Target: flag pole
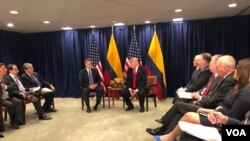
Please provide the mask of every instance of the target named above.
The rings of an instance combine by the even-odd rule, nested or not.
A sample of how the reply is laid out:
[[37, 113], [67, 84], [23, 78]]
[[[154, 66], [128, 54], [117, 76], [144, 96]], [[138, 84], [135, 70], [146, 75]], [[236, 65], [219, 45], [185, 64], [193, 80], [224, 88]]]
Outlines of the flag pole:
[[156, 33], [156, 23], [154, 21], [154, 30]]

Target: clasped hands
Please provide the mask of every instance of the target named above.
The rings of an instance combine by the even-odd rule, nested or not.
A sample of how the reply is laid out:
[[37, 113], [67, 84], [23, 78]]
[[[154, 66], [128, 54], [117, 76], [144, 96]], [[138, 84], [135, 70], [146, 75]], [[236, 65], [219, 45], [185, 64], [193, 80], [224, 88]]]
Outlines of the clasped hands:
[[94, 89], [99, 85], [95, 84], [91, 84], [90, 86], [89, 84], [89, 89], [95, 90]]
[[134, 90], [132, 89], [129, 90], [131, 97], [135, 97], [136, 96], [138, 91], [135, 89]]

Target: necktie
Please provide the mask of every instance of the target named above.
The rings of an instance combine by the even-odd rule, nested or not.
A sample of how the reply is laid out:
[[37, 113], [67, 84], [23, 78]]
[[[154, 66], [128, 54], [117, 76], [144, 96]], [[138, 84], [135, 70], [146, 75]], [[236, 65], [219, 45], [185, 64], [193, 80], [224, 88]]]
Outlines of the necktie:
[[136, 88], [136, 69], [133, 69], [133, 88]]
[[41, 86], [41, 84], [38, 80], [37, 78], [36, 78], [32, 75], [30, 75], [33, 80], [35, 81], [38, 86]]
[[210, 91], [210, 89], [214, 81], [215, 77], [216, 76], [212, 75], [208, 83], [205, 88], [206, 89], [202, 92], [201, 96], [207, 96], [209, 91]]
[[25, 89], [19, 81], [15, 75], [14, 78], [16, 82], [16, 84], [17, 84], [20, 91], [25, 91]]
[[91, 70], [88, 71], [89, 83], [90, 85], [93, 84], [93, 79], [92, 75]]

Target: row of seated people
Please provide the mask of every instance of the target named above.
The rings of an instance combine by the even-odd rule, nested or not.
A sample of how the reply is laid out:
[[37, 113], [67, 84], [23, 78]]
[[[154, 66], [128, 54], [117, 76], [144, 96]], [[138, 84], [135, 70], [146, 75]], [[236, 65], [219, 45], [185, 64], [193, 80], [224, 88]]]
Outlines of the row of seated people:
[[[128, 108], [124, 111], [129, 111], [134, 109], [134, 106], [131, 101], [130, 97], [137, 97], [139, 100], [140, 108], [139, 112], [144, 112], [144, 108], [145, 94], [147, 90], [147, 78], [146, 69], [143, 67], [139, 65], [139, 61], [137, 57], [134, 57], [130, 58], [130, 67], [127, 72], [126, 82], [126, 86], [128, 86], [123, 90], [121, 92], [121, 97], [122, 95], [127, 107]], [[94, 111], [96, 111], [101, 101], [101, 97], [102, 97], [104, 91], [102, 86], [101, 85], [101, 79], [99, 74], [97, 70], [93, 68], [92, 62], [93, 61], [89, 59], [85, 59], [85, 66], [86, 68], [80, 71], [79, 76], [80, 87], [81, 87], [84, 97], [85, 102], [87, 107], [86, 112], [90, 114], [91, 110], [89, 100], [89, 93], [93, 91], [97, 93], [96, 103], [94, 107], [93, 108]]]
[[[51, 84], [46, 81], [35, 72], [34, 71], [32, 64], [28, 63], [24, 63], [23, 67], [25, 72], [21, 77], [17, 76], [19, 71], [16, 64], [9, 64], [6, 69], [6, 65], [0, 62], [0, 78], [1, 82], [0, 89], [1, 87], [0, 94], [0, 106], [5, 106], [10, 117], [11, 128], [18, 129], [20, 125], [24, 125], [25, 123], [23, 115], [25, 114], [24, 105], [24, 101], [28, 101], [32, 102], [38, 114], [39, 120], [49, 120], [53, 118], [46, 116], [45, 112], [55, 112], [58, 110], [51, 108], [54, 101], [54, 95], [55, 87]], [[39, 99], [41, 95], [46, 99], [42, 107]], [[50, 89], [44, 89], [45, 87]], [[8, 70], [8, 75], [6, 74]]]
[[[188, 119], [191, 122], [208, 126], [215, 126], [210, 123], [208, 118], [197, 113], [206, 112], [214, 116], [219, 115], [213, 111], [218, 111], [227, 116], [239, 120], [243, 120], [245, 115], [250, 109], [250, 58], [243, 59], [239, 61], [236, 69], [236, 64], [235, 60], [232, 56], [228, 55], [214, 55], [209, 63], [209, 67], [212, 74], [207, 81], [207, 83], [204, 87], [197, 91], [188, 91], [192, 93], [192, 100], [184, 100], [179, 98], [175, 98], [173, 105], [160, 119], [155, 120], [163, 125], [155, 129], [151, 128], [147, 128], [146, 131], [150, 134], [156, 137], [157, 140], [172, 140], [176, 137], [180, 135], [179, 130], [175, 131], [176, 127], [178, 130], [178, 122], [183, 118], [185, 119], [184, 115], [188, 114]], [[196, 85], [200, 78], [198, 73], [193, 83]], [[203, 60], [205, 55], [208, 53], [203, 53], [199, 55]], [[188, 112], [195, 112], [195, 114], [191, 114]]]

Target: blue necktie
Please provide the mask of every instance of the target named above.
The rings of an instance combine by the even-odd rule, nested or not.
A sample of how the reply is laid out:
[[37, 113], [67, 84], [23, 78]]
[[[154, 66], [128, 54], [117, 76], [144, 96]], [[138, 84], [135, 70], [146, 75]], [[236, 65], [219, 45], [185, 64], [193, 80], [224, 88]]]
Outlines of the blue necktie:
[[90, 85], [93, 84], [93, 79], [92, 75], [91, 70], [88, 71], [89, 83]]

